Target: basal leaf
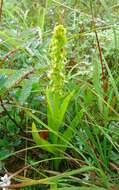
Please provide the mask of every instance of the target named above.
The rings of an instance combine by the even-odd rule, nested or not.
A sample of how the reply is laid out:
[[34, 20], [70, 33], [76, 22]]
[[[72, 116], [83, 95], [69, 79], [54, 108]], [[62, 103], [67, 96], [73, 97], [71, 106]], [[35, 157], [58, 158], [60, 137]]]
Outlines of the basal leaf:
[[41, 146], [41, 148], [45, 150], [54, 154], [55, 154], [55, 148], [51, 146], [51, 145], [48, 141], [43, 139], [44, 138], [41, 138], [34, 122], [32, 125], [32, 135], [34, 140], [37, 145]]

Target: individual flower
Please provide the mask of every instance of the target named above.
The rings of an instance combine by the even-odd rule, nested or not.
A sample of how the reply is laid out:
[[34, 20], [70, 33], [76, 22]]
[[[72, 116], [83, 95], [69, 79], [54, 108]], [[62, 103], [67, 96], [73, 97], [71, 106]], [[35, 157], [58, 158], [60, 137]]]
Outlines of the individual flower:
[[[6, 173], [4, 176], [0, 178], [1, 179], [0, 186], [0, 187], [7, 186], [11, 184], [11, 179]], [[4, 187], [4, 188], [1, 189], [6, 190], [8, 189]]]

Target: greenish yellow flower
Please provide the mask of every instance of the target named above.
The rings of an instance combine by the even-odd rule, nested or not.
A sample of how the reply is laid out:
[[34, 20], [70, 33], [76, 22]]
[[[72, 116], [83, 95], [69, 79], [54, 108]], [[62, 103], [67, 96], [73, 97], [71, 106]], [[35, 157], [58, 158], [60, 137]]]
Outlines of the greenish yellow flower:
[[54, 28], [54, 32], [50, 43], [49, 48], [51, 63], [51, 67], [49, 72], [48, 75], [50, 79], [50, 86], [52, 90], [53, 91], [57, 94], [62, 93], [62, 89], [64, 84], [65, 78], [64, 69], [65, 71], [65, 63], [66, 57], [65, 52], [66, 34], [66, 30], [63, 25], [59, 25]]

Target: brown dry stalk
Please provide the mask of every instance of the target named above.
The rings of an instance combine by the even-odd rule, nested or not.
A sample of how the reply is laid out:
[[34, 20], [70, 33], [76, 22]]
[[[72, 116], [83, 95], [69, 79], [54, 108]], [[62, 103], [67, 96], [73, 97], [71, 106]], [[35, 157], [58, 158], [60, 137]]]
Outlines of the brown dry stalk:
[[101, 46], [100, 45], [100, 40], [99, 42], [98, 34], [96, 30], [96, 25], [95, 16], [94, 16], [92, 3], [90, 3], [92, 18], [93, 25], [94, 29], [93, 27], [96, 38], [98, 48], [100, 61], [101, 66], [102, 70], [102, 78], [103, 84], [105, 79], [104, 68], [103, 59]]
[[0, 20], [1, 22], [2, 14], [3, 2], [3, 0], [0, 0]]

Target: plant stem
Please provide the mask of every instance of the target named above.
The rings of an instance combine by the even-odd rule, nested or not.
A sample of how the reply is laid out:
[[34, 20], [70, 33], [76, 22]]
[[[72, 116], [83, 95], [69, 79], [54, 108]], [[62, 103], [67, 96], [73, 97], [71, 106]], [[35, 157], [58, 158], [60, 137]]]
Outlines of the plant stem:
[[6, 114], [7, 114], [10, 120], [18, 127], [19, 127], [19, 126], [15, 119], [12, 117], [11, 116], [8, 111], [4, 105], [2, 98], [0, 97], [1, 106]]

